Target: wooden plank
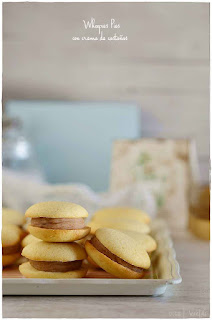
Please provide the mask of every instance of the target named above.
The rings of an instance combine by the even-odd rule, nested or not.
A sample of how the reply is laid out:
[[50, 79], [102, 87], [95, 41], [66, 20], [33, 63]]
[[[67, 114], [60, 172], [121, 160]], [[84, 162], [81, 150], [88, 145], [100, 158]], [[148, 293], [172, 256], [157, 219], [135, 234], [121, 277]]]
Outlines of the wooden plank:
[[[180, 59], [183, 63], [188, 60], [193, 60], [197, 62], [204, 62], [209, 60], [209, 3], [4, 3], [3, 6], [4, 23], [3, 27], [4, 35], [4, 39], [22, 46], [23, 54], [28, 46], [32, 45], [39, 57], [39, 52], [44, 50], [50, 54], [59, 53], [64, 44], [72, 59], [78, 55], [86, 57], [88, 51], [90, 51], [88, 62], [93, 55], [94, 62], [98, 56], [107, 56], [107, 59], [113, 59], [125, 61], [132, 61], [136, 59], [140, 60], [144, 58], [160, 62], [173, 62]], [[83, 19], [89, 19], [93, 16], [96, 20], [96, 23], [100, 24], [107, 23], [111, 18], [115, 18], [121, 26], [120, 30], [120, 34], [127, 35], [129, 40], [120, 42], [112, 43], [107, 41], [103, 42], [72, 41], [72, 36], [77, 35], [96, 34], [96, 32], [86, 31], [83, 26]]]
[[154, 125], [148, 127], [144, 120], [143, 122], [145, 135], [150, 136], [157, 136], [175, 138], [192, 138], [196, 140], [198, 153], [199, 157], [206, 156], [209, 158], [209, 134], [210, 130], [209, 115], [209, 97], [181, 96], [145, 96], [139, 97], [136, 94], [135, 98], [141, 106], [142, 109], [149, 113], [159, 125], [154, 130]]
[[19, 90], [23, 90], [23, 86], [34, 86], [36, 89], [48, 87], [57, 88], [56, 92], [61, 90], [65, 93], [71, 96], [76, 91], [82, 91], [81, 96], [96, 93], [96, 94], [105, 92], [105, 95], [113, 94], [113, 92], [124, 92], [131, 95], [138, 93], [145, 95], [192, 95], [200, 95], [209, 94], [209, 66], [195, 65], [182, 66], [174, 65], [170, 66], [152, 65], [138, 62], [133, 64], [122, 64], [118, 62], [115, 64], [101, 61], [89, 64], [82, 62], [79, 57], [74, 59], [74, 61], [70, 61], [70, 56], [66, 53], [56, 57], [47, 57], [41, 53], [39, 57], [31, 48], [30, 52], [27, 49], [23, 55], [22, 50], [20, 46], [10, 45], [5, 44], [5, 49], [7, 53], [4, 59], [4, 71], [3, 78], [5, 89], [15, 86], [19, 86]]
[[175, 138], [193, 138], [197, 140], [198, 150], [199, 156], [209, 156], [209, 95], [198, 96], [192, 95], [177, 95], [174, 91], [172, 95], [158, 95], [157, 90], [144, 94], [141, 89], [137, 90], [129, 90], [125, 87], [115, 87], [111, 88], [102, 86], [101, 88], [87, 85], [82, 81], [80, 87], [76, 85], [67, 84], [61, 87], [54, 84], [49, 84], [46, 86], [43, 82], [33, 84], [19, 81], [17, 87], [11, 80], [10, 89], [4, 89], [4, 98], [23, 99], [37, 99], [35, 98], [45, 99], [90, 100], [102, 100], [135, 101], [148, 116], [152, 120], [147, 122], [143, 116], [143, 134], [146, 136], [157, 136]]

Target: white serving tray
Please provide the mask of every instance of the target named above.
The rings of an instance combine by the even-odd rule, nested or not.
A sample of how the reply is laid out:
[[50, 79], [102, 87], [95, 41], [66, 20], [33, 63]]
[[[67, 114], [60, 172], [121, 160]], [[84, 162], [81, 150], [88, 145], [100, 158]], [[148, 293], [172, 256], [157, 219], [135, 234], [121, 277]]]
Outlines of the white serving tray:
[[3, 295], [151, 295], [155, 296], [163, 294], [167, 287], [167, 285], [180, 283], [182, 279], [179, 272], [180, 268], [178, 263], [176, 260], [176, 255], [170, 235], [165, 222], [159, 219], [155, 219], [152, 223], [152, 234], [158, 243], [158, 247], [152, 257], [153, 271], [153, 278], [149, 279], [141, 279], [137, 280], [125, 279], [86, 278], [78, 279], [38, 279], [14, 278], [3, 278]]

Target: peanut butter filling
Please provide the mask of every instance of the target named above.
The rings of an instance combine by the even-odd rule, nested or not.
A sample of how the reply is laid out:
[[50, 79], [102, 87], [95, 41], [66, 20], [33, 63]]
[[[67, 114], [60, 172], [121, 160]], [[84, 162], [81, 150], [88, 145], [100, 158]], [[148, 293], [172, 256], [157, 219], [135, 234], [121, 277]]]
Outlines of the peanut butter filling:
[[40, 271], [51, 272], [65, 272], [72, 271], [80, 269], [82, 264], [82, 260], [79, 260], [67, 262], [49, 261], [39, 261], [29, 260], [30, 264], [36, 269]]
[[96, 237], [95, 235], [90, 241], [91, 244], [100, 252], [106, 256], [113, 261], [135, 272], [142, 273], [143, 273], [144, 269], [139, 267], [134, 266], [125, 261], [114, 254], [107, 249]]
[[50, 229], [68, 230], [81, 229], [85, 227], [84, 219], [82, 218], [49, 218], [42, 217], [38, 218], [32, 218], [31, 221], [31, 225], [35, 227]]
[[18, 243], [12, 246], [2, 247], [2, 255], [9, 255], [13, 254], [18, 253], [21, 251], [21, 247], [20, 243]]

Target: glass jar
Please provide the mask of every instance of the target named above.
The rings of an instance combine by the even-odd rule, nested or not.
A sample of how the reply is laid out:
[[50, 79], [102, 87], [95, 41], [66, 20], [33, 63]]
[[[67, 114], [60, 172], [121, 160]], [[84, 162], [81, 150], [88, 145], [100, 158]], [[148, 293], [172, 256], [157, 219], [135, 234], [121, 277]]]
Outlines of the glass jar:
[[38, 162], [36, 158], [35, 153], [30, 143], [27, 138], [23, 134], [20, 120], [16, 118], [12, 118], [5, 116], [3, 118], [2, 147], [2, 159], [3, 169], [7, 169], [26, 175], [28, 175], [34, 179], [43, 181], [43, 176]]
[[189, 227], [190, 231], [198, 237], [205, 240], [210, 240], [210, 190], [208, 185], [204, 185], [200, 186], [197, 186], [192, 189], [190, 201], [190, 206]]

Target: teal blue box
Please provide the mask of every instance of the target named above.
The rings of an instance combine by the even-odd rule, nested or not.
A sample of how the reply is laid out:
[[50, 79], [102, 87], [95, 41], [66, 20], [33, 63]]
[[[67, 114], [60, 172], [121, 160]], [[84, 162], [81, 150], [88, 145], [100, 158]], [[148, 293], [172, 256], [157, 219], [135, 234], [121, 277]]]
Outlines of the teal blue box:
[[24, 135], [29, 139], [34, 148], [40, 163], [45, 173], [47, 181], [51, 183], [81, 183], [86, 184], [96, 191], [105, 191], [109, 188], [110, 169], [113, 141], [117, 139], [135, 139], [141, 137], [141, 118], [140, 109], [133, 103], [111, 102], [90, 102], [46, 101], [35, 100], [33, 101], [17, 101], [13, 100], [6, 103], [6, 113], [11, 116], [17, 116], [22, 122]]

